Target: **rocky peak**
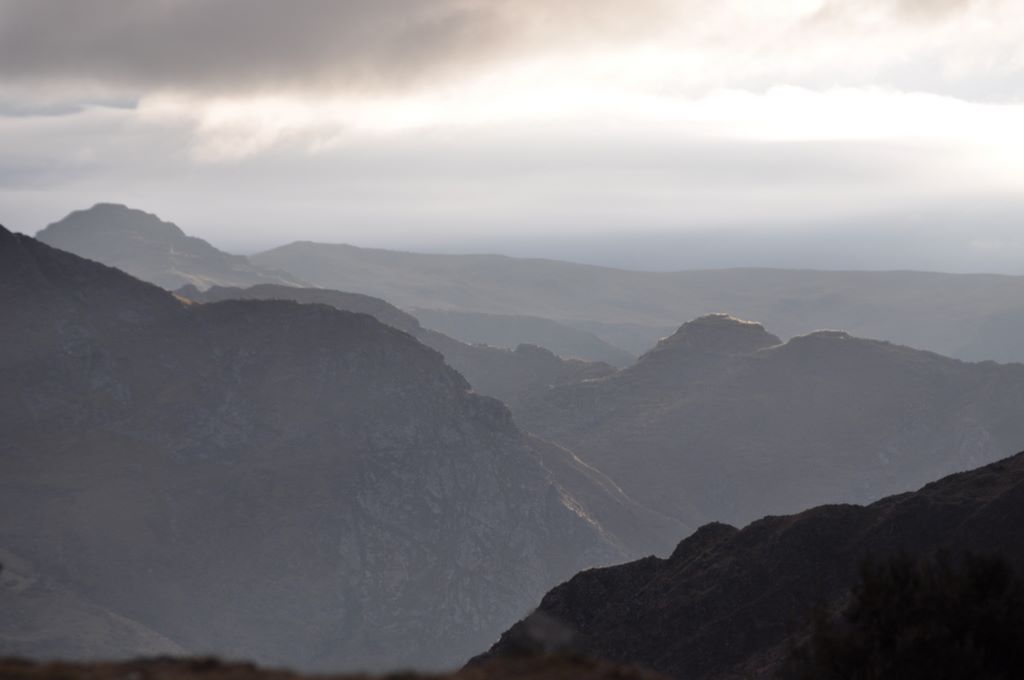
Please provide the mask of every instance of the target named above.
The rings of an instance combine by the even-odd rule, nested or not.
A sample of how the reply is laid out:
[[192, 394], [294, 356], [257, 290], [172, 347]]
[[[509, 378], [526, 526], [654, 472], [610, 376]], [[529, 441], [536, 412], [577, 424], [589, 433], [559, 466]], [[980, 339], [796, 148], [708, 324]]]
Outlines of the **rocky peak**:
[[268, 270], [255, 266], [245, 257], [224, 252], [202, 239], [190, 236], [173, 223], [165, 221], [153, 214], [119, 204], [99, 203], [88, 209], [75, 211], [40, 231], [37, 239], [52, 246], [120, 269], [138, 278], [171, 290], [190, 284], [202, 289], [215, 285], [250, 285], [258, 283], [274, 283], [290, 285], [305, 285], [301, 281], [284, 272]]
[[158, 237], [163, 240], [186, 239], [186, 235], [177, 225], [160, 219], [157, 215], [116, 203], [99, 203], [88, 209], [74, 211], [61, 220], [49, 225], [38, 234], [40, 240], [47, 241], [51, 238], [58, 238], [76, 230], [101, 231], [107, 233], [153, 237]]
[[702, 316], [683, 324], [675, 333], [660, 340], [654, 348], [640, 357], [637, 364], [631, 368], [633, 372], [645, 375], [652, 369], [663, 370], [668, 366], [693, 366], [693, 358], [705, 369], [720, 362], [707, 359], [722, 359], [751, 353], [761, 349], [781, 344], [782, 340], [767, 331], [760, 323], [743, 320], [724, 313], [717, 313]]
[[661, 340], [653, 351], [679, 351], [724, 354], [738, 354], [752, 352], [762, 348], [780, 344], [781, 340], [776, 336], [766, 331], [761, 323], [743, 320], [724, 313], [716, 313], [699, 317], [682, 325], [675, 333]]

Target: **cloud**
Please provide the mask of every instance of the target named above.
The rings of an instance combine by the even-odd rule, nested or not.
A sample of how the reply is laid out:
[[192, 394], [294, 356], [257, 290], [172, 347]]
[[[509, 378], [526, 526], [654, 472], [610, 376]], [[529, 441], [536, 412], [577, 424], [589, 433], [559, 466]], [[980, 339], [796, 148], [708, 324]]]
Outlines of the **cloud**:
[[555, 5], [535, 0], [304, 0], [288, 3], [265, 0], [92, 0], [68, 3], [42, 3], [31, 0], [0, 1], [0, 77], [12, 81], [81, 82], [140, 90], [165, 89], [194, 91], [285, 90], [308, 88], [373, 89], [403, 87], [428, 76], [438, 77], [481, 68], [521, 50], [542, 51], [592, 41], [612, 33], [627, 35], [651, 27], [659, 2], [637, 0], [627, 14], [647, 18], [642, 22], [627, 16], [626, 6], [601, 0], [573, 0]]
[[[0, 219], [31, 232], [67, 211], [103, 200], [129, 202], [165, 215], [220, 243], [273, 245], [289, 237], [388, 245], [448, 243], [486, 235], [572, 235], [766, 226], [931, 214], [944, 201], [978, 207], [1015, 198], [1024, 168], [1024, 3], [1014, 0], [441, 0], [78, 0], [70, 2], [0, 1]], [[1023, 210], [1015, 203], [1004, 212], [1018, 220]]]
[[0, 0], [0, 79], [9, 85], [30, 83], [36, 92], [85, 87], [140, 96], [157, 91], [217, 94], [304, 92], [329, 93], [403, 91], [483, 76], [533, 63], [604, 85], [623, 84], [687, 90], [750, 86], [759, 83], [861, 85], [877, 75], [943, 72], [951, 88], [975, 75], [1018, 76], [1024, 61], [1020, 24], [1024, 11], [1015, 0], [781, 0], [763, 4], [728, 0], [446, 0], [300, 0], [288, 3], [265, 0], [85, 0], [57, 3], [28, 0]]

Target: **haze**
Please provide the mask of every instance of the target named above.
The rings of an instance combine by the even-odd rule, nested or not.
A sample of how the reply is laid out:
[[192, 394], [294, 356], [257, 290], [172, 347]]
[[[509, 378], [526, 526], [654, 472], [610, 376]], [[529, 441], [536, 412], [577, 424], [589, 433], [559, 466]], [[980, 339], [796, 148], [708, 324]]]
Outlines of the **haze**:
[[480, 0], [270, 3], [238, 0], [46, 3], [11, 0], [0, 3], [0, 204], [7, 227], [30, 234], [73, 210], [104, 200], [142, 206], [229, 251], [250, 253], [299, 239], [447, 252], [491, 251], [651, 269], [742, 266], [1024, 272], [1021, 183], [1024, 166], [1024, 4], [1010, 0], [797, 0], [766, 3], [720, 2]]

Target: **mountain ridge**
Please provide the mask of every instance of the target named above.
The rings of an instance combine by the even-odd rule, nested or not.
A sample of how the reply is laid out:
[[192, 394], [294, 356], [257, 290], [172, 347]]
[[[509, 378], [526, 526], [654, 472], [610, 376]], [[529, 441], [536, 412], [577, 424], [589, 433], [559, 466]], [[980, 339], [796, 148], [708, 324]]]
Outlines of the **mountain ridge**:
[[[491, 256], [426, 254], [313, 244], [283, 246], [252, 256], [255, 261], [289, 270], [322, 287], [352, 290], [382, 297], [404, 308], [439, 308], [475, 312], [527, 315], [553, 319], [594, 333], [608, 342], [637, 355], [652, 346], [667, 326], [676, 327], [678, 320], [724, 310], [745, 318], [758, 318], [784, 337], [802, 335], [819, 328], [842, 328], [858, 336], [877, 337], [970, 360], [1024, 361], [1024, 306], [1024, 277], [999, 274], [952, 274], [910, 271], [803, 270], [747, 267], [666, 272], [635, 271], [553, 260]], [[1009, 342], [1000, 336], [1008, 330], [1018, 342]]]
[[[513, 408], [517, 422], [541, 437], [563, 445], [616, 481], [633, 499], [693, 526], [717, 519], [741, 524], [765, 514], [790, 512], [827, 502], [867, 502], [955, 471], [970, 468], [1009, 454], [1024, 438], [1024, 426], [1017, 415], [1024, 407], [1024, 364], [971, 363], [884, 341], [856, 338], [843, 331], [817, 331], [782, 342], [759, 326], [740, 324], [715, 315], [690, 322], [628, 368], [596, 379], [554, 386]], [[694, 340], [694, 328], [703, 328], [710, 320], [716, 330]], [[713, 351], [717, 341], [725, 342], [729, 351]], [[732, 330], [722, 337], [721, 325]]]
[[[1001, 555], [1019, 569], [1024, 567], [1024, 552], [1016, 530], [1024, 516], [1024, 452], [971, 471], [954, 474], [910, 492], [888, 497], [867, 506], [825, 505], [788, 516], [767, 516], [741, 529], [719, 523], [707, 524], [682, 541], [667, 559], [649, 558], [618, 566], [587, 570], [549, 592], [542, 600], [536, 614], [564, 625], [573, 635], [574, 650], [619, 662], [640, 664], [676, 678], [773, 678], [794, 636], [800, 636], [812, 606], [825, 602], [833, 611], [841, 606], [863, 560], [906, 554], [924, 557], [942, 549]], [[529, 618], [509, 630], [481, 659], [517, 654], [517, 641]]]
[[162, 220], [154, 214], [116, 203], [98, 203], [88, 209], [75, 211], [39, 231], [36, 236], [38, 240], [90, 259], [101, 261], [165, 288], [172, 289], [188, 284], [206, 287], [211, 285], [270, 282], [291, 285], [305, 285], [302, 281], [286, 273], [253, 265], [246, 256], [227, 254], [202, 239], [188, 235], [176, 224]]
[[187, 287], [177, 290], [178, 294], [198, 302], [208, 302], [235, 299], [265, 299], [292, 300], [297, 302], [326, 304], [341, 310], [368, 313], [385, 323], [401, 330], [442, 354], [450, 365], [466, 377], [477, 392], [497, 398], [509, 405], [515, 405], [534, 392], [556, 384], [592, 378], [612, 373], [616, 369], [605, 363], [562, 358], [546, 348], [522, 344], [513, 349], [466, 343], [423, 326], [417, 318], [381, 299], [361, 294], [309, 287], [299, 288], [268, 284], [244, 288], [214, 286], [205, 291]]

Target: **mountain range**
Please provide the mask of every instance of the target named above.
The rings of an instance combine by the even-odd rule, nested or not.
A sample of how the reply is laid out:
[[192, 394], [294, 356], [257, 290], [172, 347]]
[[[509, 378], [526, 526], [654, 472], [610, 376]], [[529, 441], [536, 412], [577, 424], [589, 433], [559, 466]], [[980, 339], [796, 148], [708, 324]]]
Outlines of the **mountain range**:
[[[150, 214], [104, 203], [47, 227], [38, 240], [0, 230], [0, 541], [0, 655], [88, 659], [151, 655], [214, 654], [313, 671], [451, 668], [499, 641], [455, 677], [654, 677], [616, 664], [635, 664], [676, 678], [771, 678], [817, 604], [839, 611], [865, 558], [953, 550], [995, 553], [1024, 568], [1016, 530], [1024, 514], [1024, 454], [1000, 461], [1024, 442], [1024, 364], [964, 361], [930, 351], [1013, 359], [1024, 345], [1017, 278], [871, 272], [732, 270], [656, 274], [496, 256], [441, 256], [297, 243], [247, 259], [224, 253]], [[95, 673], [191, 678], [190, 662], [154, 661], [146, 665], [80, 665], [53, 671], [75, 678]], [[48, 667], [0, 662], [0, 669], [33, 677]], [[246, 671], [210, 662], [211, 678]], [[511, 337], [537, 340], [505, 347]], [[745, 321], [718, 308], [767, 322]]]
[[[597, 472], [562, 449], [522, 433], [500, 401], [477, 395], [434, 349], [366, 314], [344, 312], [323, 304], [248, 299], [196, 305], [119, 271], [0, 229], [0, 423], [3, 470], [0, 498], [0, 547], [13, 564], [0, 592], [0, 652], [63, 656], [89, 652], [121, 656], [177, 648], [305, 668], [450, 667], [485, 646], [547, 588], [581, 568], [622, 559], [645, 531], [642, 511]], [[70, 616], [53, 615], [63, 597]]]
[[783, 342], [759, 324], [720, 314], [689, 321], [626, 369], [604, 377], [551, 387], [514, 410], [517, 422], [535, 434], [565, 446], [616, 481], [634, 499], [692, 526], [718, 520], [742, 525], [764, 515], [791, 512], [827, 502], [868, 502], [1010, 455], [1024, 440], [1024, 365], [965, 362], [886, 342], [856, 338], [840, 331], [820, 331]]
[[483, 342], [506, 348], [535, 343], [562, 356], [604, 361], [620, 368], [673, 332], [679, 321], [721, 311], [762, 321], [785, 339], [823, 329], [841, 329], [860, 337], [882, 339], [966, 360], [1024, 361], [1024, 276], [896, 271], [825, 271], [782, 269], [725, 269], [666, 272], [633, 271], [560, 261], [488, 255], [425, 254], [300, 241], [247, 257], [227, 254], [144, 211], [106, 203], [73, 213], [40, 231], [37, 237], [51, 245], [109, 265], [171, 290], [190, 284], [202, 290], [214, 285], [244, 287], [265, 283], [314, 287], [366, 294], [419, 314], [425, 325], [469, 343]]
[[823, 329], [841, 329], [857, 336], [887, 340], [968, 360], [1024, 361], [1024, 276], [887, 271], [828, 271], [765, 269], [730, 269], [659, 272], [632, 271], [552, 260], [515, 258], [495, 255], [444, 255], [366, 249], [348, 245], [296, 242], [251, 257], [254, 263], [286, 270], [317, 286], [360, 292], [384, 298], [403, 308], [423, 308], [544, 317], [591, 332], [607, 342], [638, 356], [685, 319], [725, 311], [744, 318], [756, 318], [787, 338]]

